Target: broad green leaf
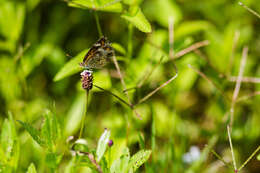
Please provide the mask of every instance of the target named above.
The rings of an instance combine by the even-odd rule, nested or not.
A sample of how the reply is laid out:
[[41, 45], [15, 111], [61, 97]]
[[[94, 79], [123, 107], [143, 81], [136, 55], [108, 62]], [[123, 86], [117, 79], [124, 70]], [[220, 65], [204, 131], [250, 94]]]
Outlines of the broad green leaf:
[[81, 8], [86, 9], [90, 9], [99, 11], [116, 12], [121, 12], [123, 8], [122, 7], [122, 3], [121, 5], [120, 0], [104, 0], [100, 1], [86, 0], [70, 0], [68, 4], [69, 4], [69, 6]]
[[148, 19], [156, 21], [157, 23], [166, 28], [168, 28], [168, 23], [170, 18], [173, 19], [174, 23], [179, 23], [179, 22], [182, 18], [182, 12], [178, 5], [175, 2], [177, 1], [169, 0], [149, 0], [145, 5], [143, 10], [144, 12], [148, 18]]
[[96, 150], [97, 160], [99, 162], [101, 160], [106, 150], [110, 136], [111, 132], [110, 134], [110, 130], [105, 129], [105, 130], [101, 136], [98, 142], [97, 151]]
[[131, 23], [137, 28], [141, 31], [147, 33], [152, 31], [150, 23], [148, 21], [139, 7], [134, 7], [131, 11], [131, 12], [126, 13], [120, 16]]
[[82, 69], [79, 64], [82, 62], [83, 58], [87, 52], [89, 50], [85, 50], [81, 52], [77, 55], [77, 56], [73, 58], [68, 62], [67, 62], [61, 70], [55, 75], [54, 80], [54, 81], [58, 81], [64, 78], [72, 75], [82, 70]]
[[126, 52], [125, 48], [118, 43], [112, 43], [112, 46], [115, 50], [123, 55], [127, 54], [126, 53]]
[[130, 155], [129, 150], [128, 148], [124, 148], [122, 155], [120, 156], [121, 157], [115, 160], [114, 161], [111, 166], [110, 168], [110, 172], [113, 173], [128, 173], [128, 166], [130, 159]]
[[149, 159], [151, 152], [151, 150], [140, 150], [140, 151], [136, 153], [136, 154], [131, 157], [129, 164], [129, 170], [133, 169], [134, 172], [143, 164]]
[[205, 21], [189, 21], [187, 22], [182, 23], [176, 28], [175, 33], [175, 39], [177, 39], [185, 37], [195, 33], [208, 30], [211, 26], [211, 24], [209, 22]]
[[26, 173], [37, 173], [36, 169], [33, 163], [32, 162], [28, 168]]
[[56, 153], [48, 153], [46, 156], [45, 161], [48, 166], [48, 167], [53, 168], [57, 168], [62, 158], [62, 155], [60, 155]]
[[29, 124], [21, 121], [19, 120], [17, 120], [26, 130], [37, 143], [43, 147], [45, 146], [45, 141], [41, 138], [41, 134], [39, 130], [36, 129]]

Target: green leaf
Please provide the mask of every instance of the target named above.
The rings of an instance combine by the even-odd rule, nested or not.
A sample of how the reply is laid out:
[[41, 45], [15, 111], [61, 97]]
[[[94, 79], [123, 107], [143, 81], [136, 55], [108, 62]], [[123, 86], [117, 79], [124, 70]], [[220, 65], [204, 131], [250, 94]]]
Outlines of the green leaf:
[[143, 164], [149, 159], [151, 152], [151, 150], [140, 150], [140, 151], [136, 153], [136, 154], [131, 157], [129, 164], [129, 169], [131, 170], [132, 168], [134, 172]]
[[258, 159], [260, 162], [260, 153], [257, 157], [257, 161]]
[[28, 168], [27, 172], [25, 173], [37, 173], [36, 169], [33, 163], [32, 162]]
[[97, 151], [96, 150], [97, 160], [99, 162], [101, 160], [106, 150], [107, 146], [110, 136], [110, 134], [111, 134], [109, 130], [105, 129], [105, 130], [101, 136], [98, 142]]
[[45, 161], [48, 166], [48, 167], [56, 169], [54, 168], [57, 168], [62, 158], [62, 155], [60, 155], [56, 153], [48, 153], [46, 156]]
[[169, 18], [173, 19], [174, 23], [178, 23], [182, 18], [182, 12], [178, 5], [177, 6], [176, 1], [168, 0], [152, 0], [150, 1], [145, 5], [143, 10], [147, 17], [151, 20], [155, 21], [162, 26], [166, 28], [168, 28], [168, 26]]
[[86, 153], [90, 152], [90, 151], [87, 145], [87, 141], [84, 139], [79, 139], [73, 144], [72, 145], [71, 150], [73, 151], [77, 151]]
[[5, 119], [4, 123], [3, 123], [0, 141], [0, 163], [4, 163], [9, 166], [4, 170], [6, 171], [10, 169], [11, 170], [14, 172], [16, 172], [16, 171], [18, 164], [20, 152], [20, 147], [19, 142], [17, 138], [16, 131], [13, 118], [10, 112], [9, 115], [9, 119]]
[[29, 124], [21, 121], [19, 120], [17, 120], [26, 130], [31, 136], [40, 146], [44, 147], [45, 145], [45, 141], [41, 138], [41, 134], [40, 131], [39, 131], [33, 127]]
[[84, 57], [88, 50], [85, 50], [81, 52], [75, 57], [65, 64], [63, 68], [55, 75], [54, 80], [54, 81], [58, 81], [64, 78], [72, 75], [82, 70], [82, 69], [79, 64], [80, 64], [81, 61], [82, 63], [83, 57]]
[[86, 9], [90, 9], [98, 11], [114, 12], [118, 12], [118, 13], [122, 11], [122, 4], [118, 1], [120, 0], [104, 0], [100, 1], [86, 0], [70, 0], [68, 4], [69, 6], [81, 8]]
[[110, 172], [113, 173], [128, 173], [128, 167], [129, 169], [128, 165], [130, 160], [130, 155], [129, 150], [128, 148], [124, 148], [122, 155], [121, 154], [120, 158], [116, 159], [112, 164], [110, 168]]
[[131, 23], [137, 28], [141, 31], [147, 33], [148, 33], [152, 31], [150, 23], [148, 21], [139, 7], [134, 7], [131, 11], [130, 13], [126, 13], [120, 16], [124, 19], [130, 22]]
[[177, 39], [185, 37], [189, 35], [197, 33], [203, 31], [205, 31], [211, 28], [212, 26], [209, 22], [205, 21], [201, 21], [203, 20], [199, 21], [194, 21], [184, 22], [177, 27], [175, 31], [175, 39]]
[[44, 114], [45, 119], [41, 130], [41, 135], [44, 139], [46, 142], [47, 146], [50, 151], [54, 151], [54, 148], [57, 140], [60, 136], [60, 133], [59, 124], [57, 120], [55, 115], [49, 111], [46, 111], [45, 116]]
[[126, 53], [126, 51], [124, 47], [117, 43], [112, 43], [112, 46], [115, 50], [123, 55], [127, 54]]

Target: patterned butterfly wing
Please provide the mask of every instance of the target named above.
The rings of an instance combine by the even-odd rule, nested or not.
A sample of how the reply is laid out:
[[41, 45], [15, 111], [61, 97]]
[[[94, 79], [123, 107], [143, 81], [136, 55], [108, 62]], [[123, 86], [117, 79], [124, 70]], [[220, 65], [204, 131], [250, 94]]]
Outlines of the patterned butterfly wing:
[[113, 48], [110, 45], [110, 44], [106, 38], [107, 37], [103, 37], [95, 43], [91, 48], [86, 55], [83, 60], [83, 66], [90, 69], [96, 68], [99, 69], [103, 67], [103, 66], [107, 64], [108, 60], [113, 56], [114, 52]]

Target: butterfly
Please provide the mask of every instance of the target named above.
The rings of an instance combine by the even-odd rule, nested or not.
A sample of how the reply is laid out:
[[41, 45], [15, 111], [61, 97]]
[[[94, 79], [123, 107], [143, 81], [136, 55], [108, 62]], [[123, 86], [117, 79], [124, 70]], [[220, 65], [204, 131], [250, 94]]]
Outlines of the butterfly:
[[103, 36], [94, 44], [86, 54], [84, 58], [82, 63], [80, 63], [81, 66], [86, 69], [90, 70], [95, 69], [99, 69], [106, 65], [110, 59], [111, 59], [114, 54], [114, 50], [111, 46], [111, 44], [106, 37]]

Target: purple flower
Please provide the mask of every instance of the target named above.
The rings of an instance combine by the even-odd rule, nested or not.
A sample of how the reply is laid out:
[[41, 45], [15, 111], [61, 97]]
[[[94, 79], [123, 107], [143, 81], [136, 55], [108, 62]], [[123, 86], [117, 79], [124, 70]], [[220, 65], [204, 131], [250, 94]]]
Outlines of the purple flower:
[[82, 88], [88, 90], [92, 89], [93, 85], [93, 78], [92, 74], [93, 72], [89, 70], [85, 70], [80, 74], [81, 76]]
[[112, 147], [113, 143], [113, 140], [109, 140], [108, 142], [108, 146], [111, 147]]

